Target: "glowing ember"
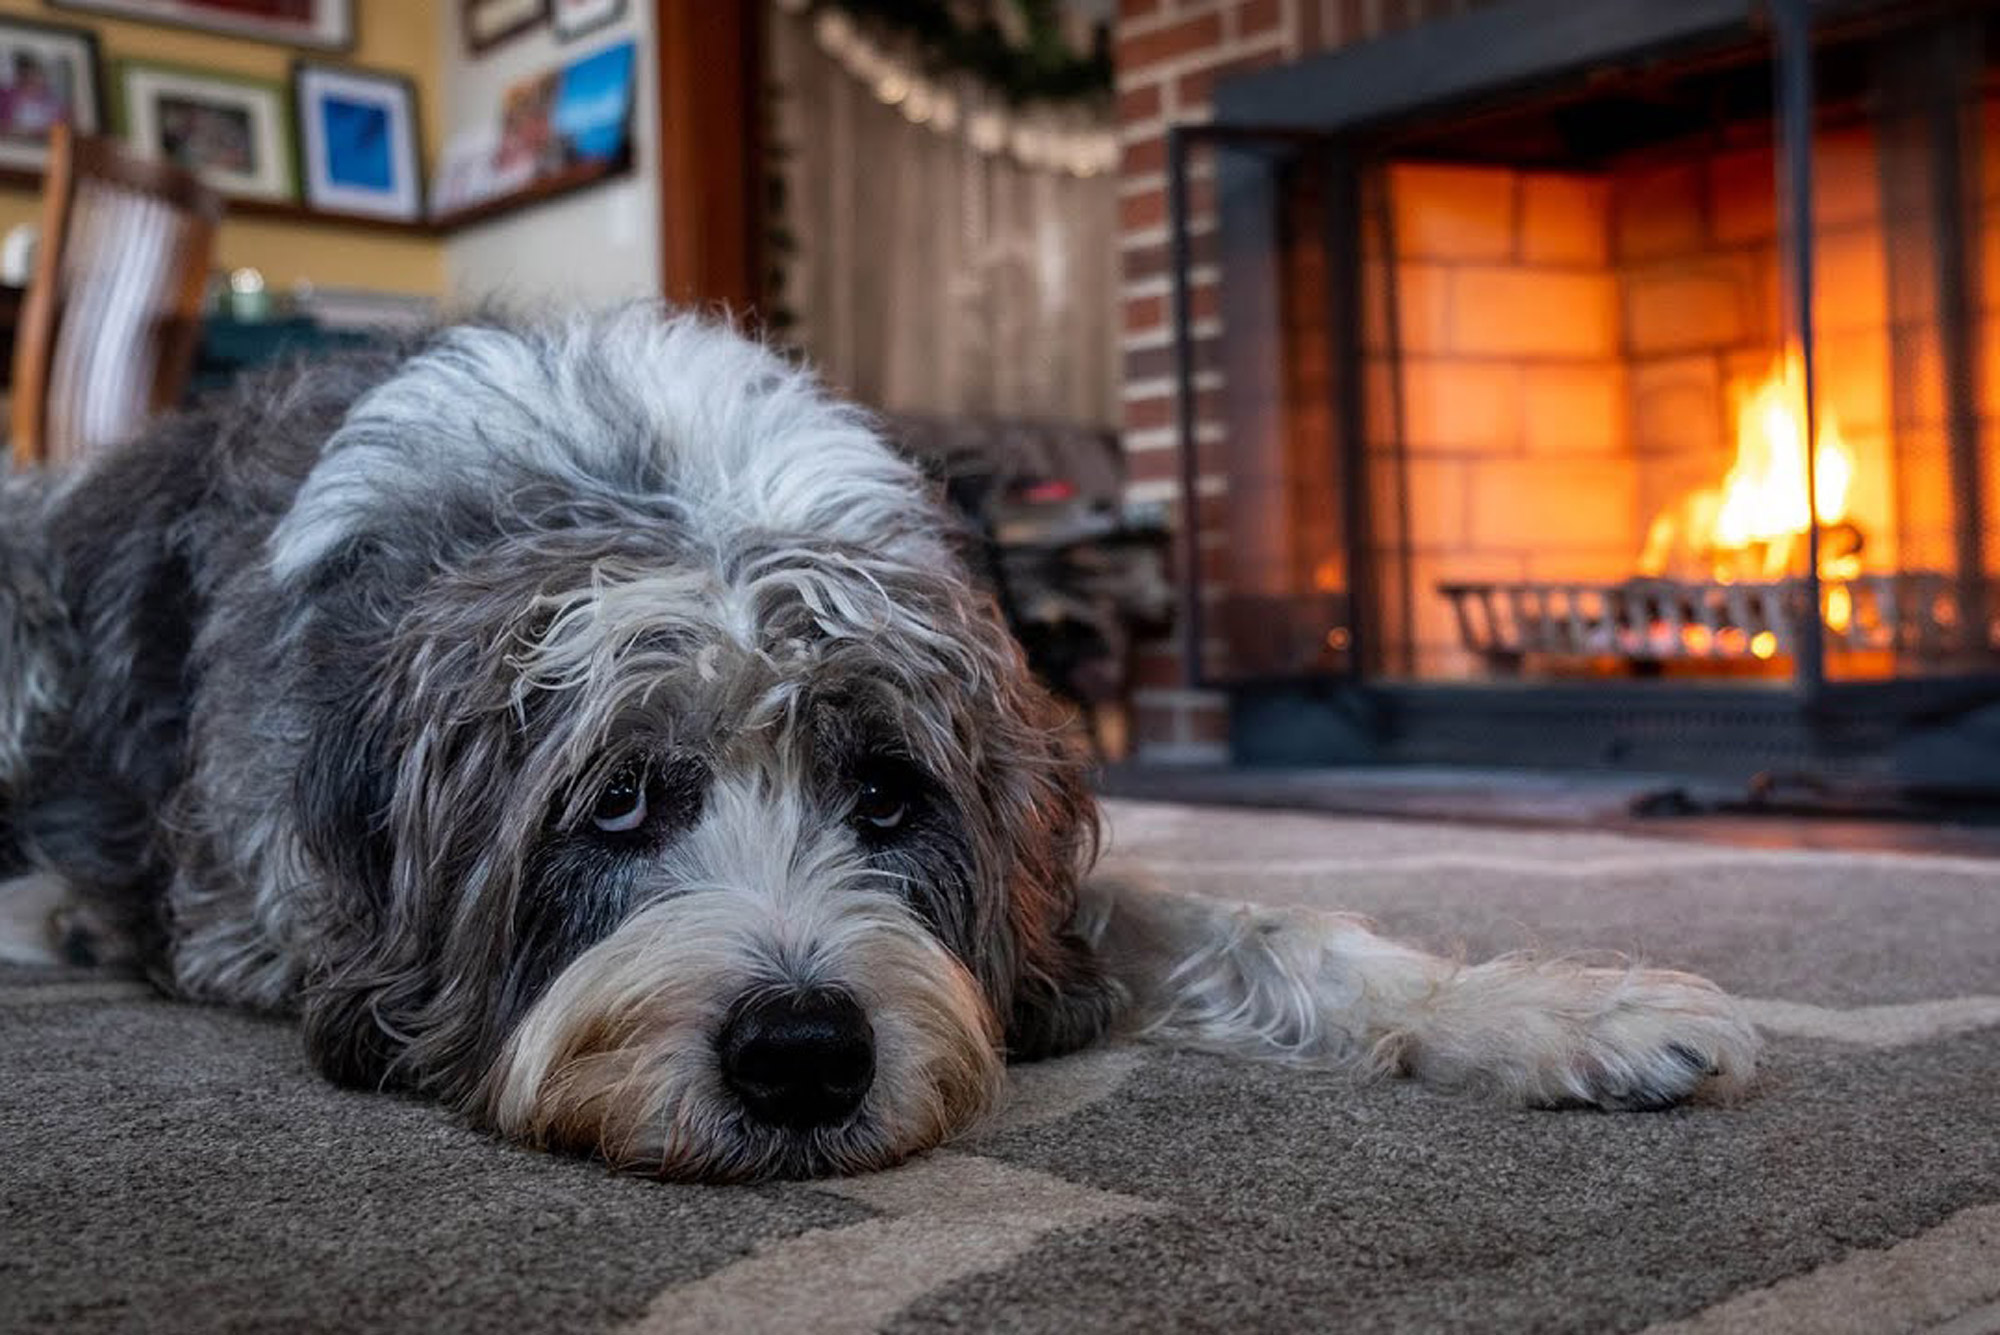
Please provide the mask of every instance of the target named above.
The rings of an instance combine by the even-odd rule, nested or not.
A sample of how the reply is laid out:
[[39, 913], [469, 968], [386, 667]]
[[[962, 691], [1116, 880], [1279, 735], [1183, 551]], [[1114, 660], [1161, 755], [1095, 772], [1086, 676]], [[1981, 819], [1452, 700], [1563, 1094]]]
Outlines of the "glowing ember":
[[[1720, 582], [1781, 579], [1790, 573], [1803, 548], [1814, 508], [1823, 527], [1844, 522], [1856, 465], [1830, 409], [1818, 413], [1813, 508], [1808, 506], [1802, 367], [1795, 353], [1782, 359], [1762, 382], [1734, 389], [1736, 434], [1734, 462], [1719, 487], [1699, 490], [1654, 518], [1638, 567], [1646, 575], [1713, 579]], [[1859, 548], [1822, 544], [1821, 575], [1828, 578], [1851, 578], [1859, 573]]]

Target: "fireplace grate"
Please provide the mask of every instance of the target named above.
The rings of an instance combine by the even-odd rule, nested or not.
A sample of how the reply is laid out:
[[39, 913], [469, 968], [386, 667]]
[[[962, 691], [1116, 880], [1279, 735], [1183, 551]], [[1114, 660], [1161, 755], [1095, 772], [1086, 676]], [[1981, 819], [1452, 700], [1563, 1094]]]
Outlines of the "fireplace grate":
[[[1677, 660], [1754, 661], [1796, 653], [1812, 596], [1804, 579], [1728, 583], [1639, 578], [1612, 584], [1553, 582], [1446, 582], [1437, 587], [1451, 605], [1463, 646], [1497, 669], [1514, 669], [1529, 655], [1650, 662]], [[1940, 572], [1920, 571], [1821, 581], [1822, 621], [1828, 651], [1892, 651], [1947, 655], [2000, 647], [2000, 628], [1989, 626], [1983, 636], [1969, 637], [1959, 612], [1963, 591], [1958, 582]], [[1988, 587], [1986, 606], [1997, 605]]]

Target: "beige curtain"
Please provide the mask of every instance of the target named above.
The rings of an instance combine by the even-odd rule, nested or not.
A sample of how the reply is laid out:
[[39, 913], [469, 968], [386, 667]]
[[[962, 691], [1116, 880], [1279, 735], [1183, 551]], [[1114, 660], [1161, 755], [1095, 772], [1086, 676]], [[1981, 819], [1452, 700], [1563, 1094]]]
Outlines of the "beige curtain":
[[809, 18], [775, 9], [771, 16], [775, 130], [786, 197], [783, 219], [797, 246], [783, 261], [782, 307], [797, 321], [788, 335], [831, 381], [862, 401], [894, 411], [1050, 419], [1098, 425], [1115, 425], [1118, 405], [1115, 175], [1031, 170], [1005, 152], [982, 154], [963, 135], [913, 123], [818, 47]]

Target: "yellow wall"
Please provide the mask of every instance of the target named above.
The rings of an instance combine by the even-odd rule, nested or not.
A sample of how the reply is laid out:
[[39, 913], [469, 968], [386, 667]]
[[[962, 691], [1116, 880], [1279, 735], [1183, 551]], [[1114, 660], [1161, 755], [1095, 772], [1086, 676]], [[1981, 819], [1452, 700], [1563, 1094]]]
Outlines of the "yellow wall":
[[[302, 279], [321, 285], [441, 295], [446, 285], [442, 242], [341, 227], [250, 218], [229, 218], [222, 228], [216, 261], [221, 268], [252, 266], [262, 271], [272, 288], [281, 290]], [[114, 62], [122, 58], [156, 60], [287, 82], [291, 60], [303, 53], [294, 49], [172, 27], [105, 18], [50, 6], [41, 0], [0, 0], [0, 13], [96, 30], [106, 83], [107, 106], [113, 105]], [[416, 83], [423, 130], [425, 164], [434, 163], [443, 112], [437, 0], [355, 0], [358, 42], [353, 50], [324, 57], [406, 75]], [[38, 201], [34, 193], [0, 187], [0, 232], [39, 216]]]

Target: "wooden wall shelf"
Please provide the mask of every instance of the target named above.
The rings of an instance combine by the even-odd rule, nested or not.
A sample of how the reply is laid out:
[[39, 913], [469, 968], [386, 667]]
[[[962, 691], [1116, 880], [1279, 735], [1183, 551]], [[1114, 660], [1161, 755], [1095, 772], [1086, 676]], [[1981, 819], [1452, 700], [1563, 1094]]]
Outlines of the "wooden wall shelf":
[[[615, 158], [581, 164], [541, 179], [521, 189], [431, 219], [404, 221], [314, 208], [300, 204], [247, 199], [228, 199], [226, 216], [257, 218], [317, 227], [329, 227], [407, 236], [440, 238], [510, 216], [615, 179], [630, 175], [635, 164], [629, 147]], [[0, 168], [0, 187], [39, 191], [43, 180], [40, 172], [13, 168]]]
[[524, 211], [632, 173], [634, 165], [632, 150], [629, 145], [614, 158], [580, 164], [536, 181], [519, 190], [455, 210], [430, 221], [427, 226], [443, 235], [464, 230]]

